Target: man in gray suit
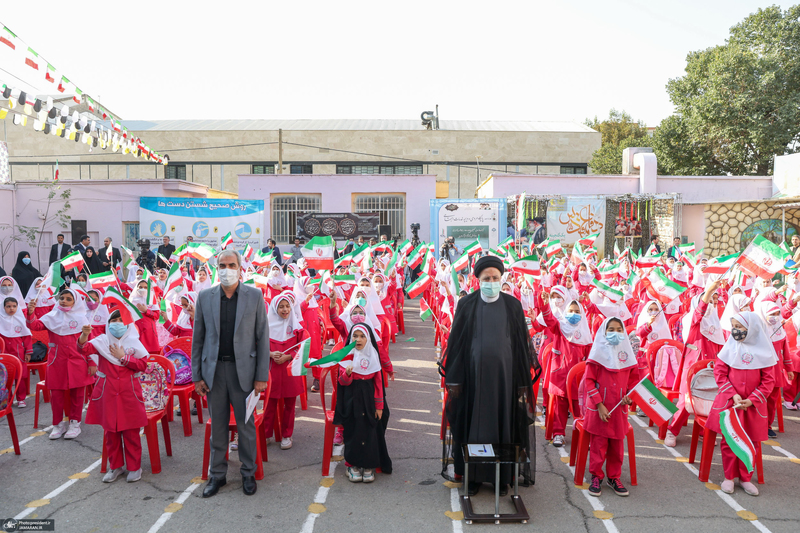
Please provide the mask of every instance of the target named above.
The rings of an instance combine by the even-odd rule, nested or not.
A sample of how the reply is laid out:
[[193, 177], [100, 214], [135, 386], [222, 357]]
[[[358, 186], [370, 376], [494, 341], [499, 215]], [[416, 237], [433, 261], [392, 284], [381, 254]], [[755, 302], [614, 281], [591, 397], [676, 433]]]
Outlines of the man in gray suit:
[[266, 390], [269, 373], [269, 329], [263, 296], [260, 290], [239, 283], [241, 268], [241, 256], [234, 250], [228, 249], [218, 255], [218, 276], [221, 284], [201, 291], [196, 302], [192, 347], [192, 377], [197, 393], [202, 396], [208, 395], [208, 403], [212, 421], [210, 478], [203, 492], [203, 498], [214, 496], [226, 482], [229, 415], [232, 405], [239, 435], [238, 455], [242, 464], [243, 491], [247, 495], [254, 495], [257, 489], [255, 478], [257, 441], [253, 416], [245, 424], [247, 396], [254, 390], [257, 395]]

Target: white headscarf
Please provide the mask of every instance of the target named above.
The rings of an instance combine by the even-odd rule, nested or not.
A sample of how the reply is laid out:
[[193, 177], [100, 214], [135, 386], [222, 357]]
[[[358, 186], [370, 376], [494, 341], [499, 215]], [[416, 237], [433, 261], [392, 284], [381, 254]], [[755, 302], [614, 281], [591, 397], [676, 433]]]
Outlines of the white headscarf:
[[650, 321], [649, 309], [651, 305], [655, 304], [660, 312], [651, 326], [652, 330], [648, 337], [650, 343], [660, 340], [667, 339], [673, 339], [664, 313], [660, 302], [652, 299], [645, 303], [637, 319], [636, 327], [637, 329]]
[[673, 279], [676, 281], [688, 284], [688, 272], [685, 266], [678, 268], [676, 265], [671, 271]]
[[25, 302], [26, 304], [33, 300], [36, 300], [36, 307], [46, 307], [55, 305], [55, 300], [46, 289], [40, 291], [36, 286], [37, 283], [43, 280], [43, 277], [37, 277], [31, 285], [25, 297]]
[[89, 308], [90, 302], [86, 301], [87, 311], [86, 315], [89, 322], [93, 327], [104, 326], [107, 322], [110, 313], [107, 306], [100, 303], [103, 297], [103, 293], [97, 289], [89, 289], [86, 293], [95, 292], [99, 297], [96, 302], [91, 302], [93, 306], [94, 303], [98, 305], [93, 309]]
[[744, 307], [750, 303], [750, 298], [749, 298], [743, 294], [736, 294], [731, 296], [726, 305], [721, 318], [721, 327], [726, 331], [730, 332], [731, 330], [730, 319], [735, 315], [740, 313]]
[[145, 286], [145, 296], [141, 296], [138, 291], [138, 287], [139, 283], [144, 282], [146, 283], [146, 280], [139, 280], [133, 285], [129, 300], [132, 304], [136, 305], [141, 304], [147, 306], [149, 310], [158, 310], [160, 306], [156, 305], [147, 305], [146, 294], [147, 289]]
[[140, 341], [138, 331], [134, 324], [128, 324], [126, 333], [122, 337], [118, 339], [111, 334], [108, 327], [110, 320], [110, 316], [105, 321], [106, 329], [106, 333], [98, 336], [89, 341], [98, 353], [89, 356], [96, 365], [99, 361], [98, 354], [112, 364], [118, 366], [122, 366], [122, 362], [113, 356], [110, 351], [110, 346], [121, 346], [124, 350], [126, 355], [138, 359], [146, 358], [149, 354]]
[[270, 269], [268, 276], [269, 280], [268, 282], [271, 286], [279, 288], [283, 288], [287, 283], [285, 276], [279, 265], [273, 265]]
[[594, 341], [588, 357], [586, 361], [594, 361], [609, 370], [616, 371], [631, 367], [637, 365], [637, 359], [634, 353], [628, 336], [625, 332], [623, 327], [622, 338], [617, 346], [610, 344], [606, 338], [606, 329], [609, 321], [613, 318], [622, 321], [617, 317], [610, 317], [605, 319], [595, 335]]
[[[383, 307], [373, 287], [372, 282], [368, 277], [362, 276], [352, 290], [355, 295], [359, 290], [363, 291], [366, 296], [368, 306], [370, 306], [375, 315], [380, 315], [384, 314]], [[365, 280], [369, 282], [369, 286], [361, 286], [360, 283]]]
[[762, 302], [755, 313], [763, 323], [768, 338], [772, 343], [786, 339], [786, 334], [782, 324], [782, 320], [780, 314], [778, 316], [778, 320], [777, 324], [769, 324], [768, 315], [775, 312], [780, 312], [780, 306], [774, 302]]
[[[22, 295], [21, 290], [16, 280], [9, 276], [0, 277], [0, 287], [3, 281], [8, 280], [12, 283], [12, 291], [8, 294], [4, 294], [0, 293], [0, 304], [1, 306], [6, 298], [14, 298], [17, 302], [17, 309], [16, 314], [20, 315], [24, 322], [25, 318], [24, 310], [26, 302]], [[5, 314], [3, 310], [2, 314]]]
[[132, 264], [128, 271], [128, 275], [126, 281], [127, 285], [132, 285], [136, 283], [137, 280], [142, 279], [138, 274], [138, 270], [143, 270], [144, 275], [144, 269], [135, 264]]
[[692, 285], [697, 286], [703, 288], [705, 287], [706, 277], [703, 272], [702, 265], [698, 262], [693, 271], [692, 281]]
[[615, 317], [621, 318], [624, 322], [632, 317], [632, 314], [623, 300], [618, 303], [615, 303], [610, 300], [603, 294], [601, 294], [595, 287], [589, 294], [590, 301], [594, 304], [603, 315], [608, 318]]
[[[176, 321], [176, 326], [186, 329], [192, 329], [192, 319], [189, 313], [184, 309], [182, 309]], [[196, 301], [197, 293], [192, 291], [193, 292], [185, 292], [180, 295], [181, 298], [185, 298], [193, 307]]]
[[268, 315], [270, 339], [279, 342], [283, 342], [295, 336], [295, 331], [303, 329], [292, 308], [287, 319], [281, 318], [277, 311], [278, 305], [284, 300], [288, 302], [293, 309], [294, 305], [288, 294], [282, 293], [274, 298], [269, 305]]
[[361, 375], [367, 375], [372, 374], [381, 370], [380, 358], [377, 349], [373, 344], [369, 326], [365, 324], [356, 324], [350, 331], [348, 341], [353, 342], [352, 336], [354, 331], [359, 330], [366, 336], [367, 340], [365, 347], [361, 351], [354, 349], [352, 353], [352, 357], [348, 356], [338, 364], [344, 368], [352, 366], [352, 372]]
[[[559, 316], [555, 315], [560, 325], [561, 332], [570, 343], [581, 345], [592, 344], [592, 339], [587, 316], [581, 304], [577, 300], [573, 300], [567, 304], [565, 311], [565, 315]], [[581, 320], [576, 324], [569, 323], [565, 316], [573, 302], [577, 304], [580, 309]]]
[[[575, 270], [575, 274], [577, 275], [577, 281], [582, 285], [591, 285], [593, 280], [595, 279], [591, 266], [586, 262], [582, 262], [577, 266]], [[580, 273], [580, 267], [583, 266], [587, 269], [585, 273]], [[573, 280], [574, 283], [576, 280]]]
[[[0, 284], [4, 279], [9, 279], [14, 283], [12, 292], [7, 295], [2, 295], [0, 302], [4, 307], [0, 311], [0, 335], [8, 338], [32, 335], [26, 324], [26, 318], [23, 310], [25, 303], [21, 296], [21, 292], [18, 285], [14, 279], [8, 276], [0, 278]], [[9, 315], [5, 312], [4, 305], [5, 298], [13, 298], [17, 300], [17, 309], [14, 315]]]
[[[295, 278], [293, 290], [295, 297], [297, 302], [304, 302], [308, 295], [306, 291], [310, 278], [307, 276], [303, 276], [299, 278]], [[311, 299], [308, 303], [308, 308], [318, 308], [318, 304], [315, 298], [311, 298]]]
[[[709, 340], [719, 345], [725, 345], [725, 340], [722, 332], [722, 328], [716, 307], [711, 303], [709, 303], [706, 312], [702, 318], [700, 325], [700, 331], [703, 336]], [[688, 336], [694, 313], [699, 304], [702, 295], [697, 294], [691, 301], [691, 306], [689, 311], [682, 320], [684, 338], [688, 338]]]
[[75, 334], [80, 334], [83, 326], [90, 324], [86, 315], [87, 308], [83, 298], [75, 289], [64, 289], [70, 292], [75, 302], [72, 308], [67, 311], [62, 311], [57, 305], [49, 312], [40, 319], [49, 331], [57, 335], [65, 336]]
[[380, 334], [381, 330], [381, 321], [374, 312], [372, 308], [368, 303], [362, 304], [358, 303], [357, 292], [355, 289], [351, 295], [350, 301], [339, 318], [344, 321], [349, 331], [354, 325], [351, 319], [351, 312], [357, 307], [361, 308], [365, 313], [367, 318], [366, 319], [373, 330]]
[[[202, 290], [211, 287], [211, 279], [209, 271], [205, 266], [202, 266], [198, 271], [196, 275], [196, 279], [193, 283], [192, 287], [194, 292], [198, 293]], [[199, 270], [202, 270], [206, 273], [206, 281], [199, 281]]]
[[754, 312], [743, 312], [733, 317], [747, 328], [747, 335], [743, 341], [737, 341], [731, 336], [720, 351], [717, 357], [729, 367], [737, 369], [757, 369], [773, 367], [777, 362], [777, 356], [764, 324]]

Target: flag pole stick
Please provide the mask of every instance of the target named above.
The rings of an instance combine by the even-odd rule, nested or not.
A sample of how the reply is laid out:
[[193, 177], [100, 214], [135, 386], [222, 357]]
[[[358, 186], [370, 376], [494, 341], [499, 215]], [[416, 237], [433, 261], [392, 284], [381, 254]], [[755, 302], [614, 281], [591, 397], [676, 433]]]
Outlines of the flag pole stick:
[[[632, 391], [637, 387], [646, 379], [647, 379], [647, 376], [646, 376], [639, 382], [629, 391], [626, 394], [623, 398], [629, 396]], [[618, 407], [622, 404], [622, 400], [621, 400], [609, 411], [609, 415]]]

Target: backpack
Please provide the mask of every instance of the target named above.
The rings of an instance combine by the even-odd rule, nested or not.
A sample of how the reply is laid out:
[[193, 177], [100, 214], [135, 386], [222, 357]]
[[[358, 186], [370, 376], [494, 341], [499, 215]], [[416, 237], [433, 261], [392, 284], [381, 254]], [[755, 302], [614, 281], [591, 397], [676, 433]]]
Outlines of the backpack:
[[673, 388], [676, 380], [679, 363], [680, 353], [674, 346], [665, 346], [657, 351], [654, 363], [654, 368], [653, 381], [657, 387], [666, 388]]
[[175, 385], [185, 385], [192, 382], [192, 378], [191, 361], [188, 355], [181, 349], [176, 349], [168, 345], [164, 347], [164, 356], [174, 364], [176, 371]]
[[714, 401], [718, 393], [718, 386], [714, 377], [713, 366], [698, 371], [693, 378], [690, 385], [690, 391], [694, 401], [694, 408], [687, 394], [685, 405], [688, 412], [700, 416], [707, 417], [709, 414]]
[[0, 411], [2, 411], [8, 407], [9, 402], [10, 398], [10, 394], [8, 389], [6, 385], [8, 378], [8, 374], [5, 366], [0, 362]]
[[161, 410], [166, 407], [168, 396], [168, 383], [166, 374], [163, 368], [159, 365], [155, 363], [148, 363], [145, 372], [140, 374], [139, 379], [142, 387], [142, 391], [145, 405], [145, 410], [149, 412]]
[[46, 345], [40, 341], [36, 341], [32, 346], [32, 353], [30, 361], [32, 363], [42, 362], [47, 359], [48, 349]]

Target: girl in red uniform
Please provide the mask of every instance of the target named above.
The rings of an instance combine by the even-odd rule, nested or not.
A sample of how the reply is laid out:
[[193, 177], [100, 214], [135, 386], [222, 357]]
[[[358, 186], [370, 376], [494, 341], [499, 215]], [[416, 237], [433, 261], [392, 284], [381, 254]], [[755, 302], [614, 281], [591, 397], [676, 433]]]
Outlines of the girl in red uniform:
[[196, 301], [197, 293], [193, 292], [185, 292], [180, 296], [181, 306], [181, 311], [174, 325], [169, 319], [167, 313], [161, 311], [160, 316], [165, 319], [164, 327], [170, 334], [179, 337], [191, 337], [193, 332], [194, 310], [194, 306]]
[[87, 318], [92, 328], [90, 338], [93, 338], [106, 332], [106, 325], [108, 321], [109, 313], [107, 306], [100, 303], [103, 295], [102, 291], [98, 289], [89, 289], [87, 293], [89, 297], [86, 301], [87, 311]]
[[[707, 421], [709, 429], [721, 434], [719, 418], [722, 411], [733, 407], [745, 431], [754, 444], [767, 439], [767, 398], [774, 388], [777, 358], [768, 332], [755, 313], [745, 312], [735, 316], [731, 321], [732, 327], [731, 336], [717, 356], [714, 369], [715, 379], [719, 388]], [[751, 481], [752, 474], [736, 456], [723, 438], [721, 444], [721, 453], [725, 479], [721, 485], [721, 490], [731, 495], [734, 491], [734, 479], [738, 477], [740, 485], [748, 495], [758, 496], [759, 491]]]
[[596, 335], [586, 364], [584, 406], [584, 428], [590, 435], [590, 451], [589, 470], [592, 476], [589, 492], [591, 496], [600, 496], [604, 475], [602, 467], [606, 463], [607, 484], [620, 496], [628, 496], [628, 491], [620, 481], [624, 450], [624, 438], [628, 429], [627, 406], [632, 403], [627, 394], [638, 382], [637, 360], [622, 322], [619, 318], [608, 318], [603, 322]]
[[290, 375], [288, 367], [301, 342], [308, 337], [308, 332], [304, 330], [292, 308], [292, 300], [289, 293], [281, 293], [270, 302], [268, 313], [270, 340], [270, 355], [272, 359], [270, 370], [271, 389], [269, 399], [265, 408], [264, 421], [267, 438], [271, 437], [279, 399], [283, 400], [284, 406], [281, 418], [283, 435], [275, 431], [275, 441], [279, 442], [282, 450], [291, 449], [297, 395], [302, 394], [302, 381], [300, 377]]
[[789, 345], [781, 316], [781, 307], [775, 302], [763, 301], [755, 312], [763, 324], [777, 356], [777, 364], [774, 371], [775, 387], [768, 397], [767, 405], [768, 417], [768, 438], [777, 438], [777, 434], [771, 427], [781, 400], [781, 389], [789, 387], [794, 379], [793, 364]]
[[40, 318], [53, 310], [56, 302], [52, 295], [46, 290], [42, 290], [41, 285], [44, 278], [37, 277], [25, 297], [25, 301], [26, 305], [24, 310], [27, 314], [28, 309], [27, 309], [29, 302], [34, 302], [35, 306], [35, 310], [34, 313], [36, 318]]
[[159, 318], [159, 309], [158, 305], [148, 305], [146, 300], [148, 287], [147, 281], [142, 280], [137, 283], [136, 288], [132, 293], [130, 300], [140, 312], [142, 317], [134, 323], [139, 332], [140, 342], [144, 346], [148, 353], [157, 354], [161, 352], [161, 346], [158, 339], [158, 335], [156, 325]]
[[[78, 350], [78, 339], [81, 335], [83, 326], [90, 325], [86, 316], [86, 306], [82, 296], [72, 289], [65, 289], [59, 295], [58, 305], [50, 312], [39, 319], [34, 318], [35, 302], [31, 301], [28, 305], [28, 328], [34, 331], [48, 330], [49, 334], [47, 385], [50, 391], [54, 427], [49, 437], [52, 441], [59, 438], [73, 439], [81, 433], [80, 425], [84, 400], [85, 387], [94, 382], [94, 375], [97, 369], [96, 365], [90, 362], [85, 354]], [[70, 393], [69, 428], [63, 419], [66, 391]]]
[[110, 484], [126, 471], [123, 465], [127, 466], [127, 482], [135, 482], [142, 478], [141, 462], [142, 448], [139, 430], [147, 424], [147, 419], [141, 385], [135, 374], [146, 369], [148, 352], [139, 340], [137, 330], [133, 324], [125, 326], [118, 310], [108, 316], [105, 333], [89, 340], [92, 327], [85, 325], [77, 344], [98, 368], [97, 374], [99, 378], [94, 388], [86, 417], [86, 424], [100, 424], [105, 432], [110, 468], [102, 481]]
[[[26, 365], [30, 360], [32, 352], [32, 344], [31, 333], [26, 324], [25, 314], [19, 304], [22, 300], [18, 286], [14, 285], [16, 289], [3, 298], [3, 308], [0, 312], [0, 336], [5, 346], [4, 353], [15, 355], [20, 360], [22, 367], [17, 394], [15, 399], [19, 408], [26, 408], [25, 399], [29, 390], [30, 382], [30, 374]], [[11, 279], [4, 276], [1, 283], [5, 283], [6, 279]]]

